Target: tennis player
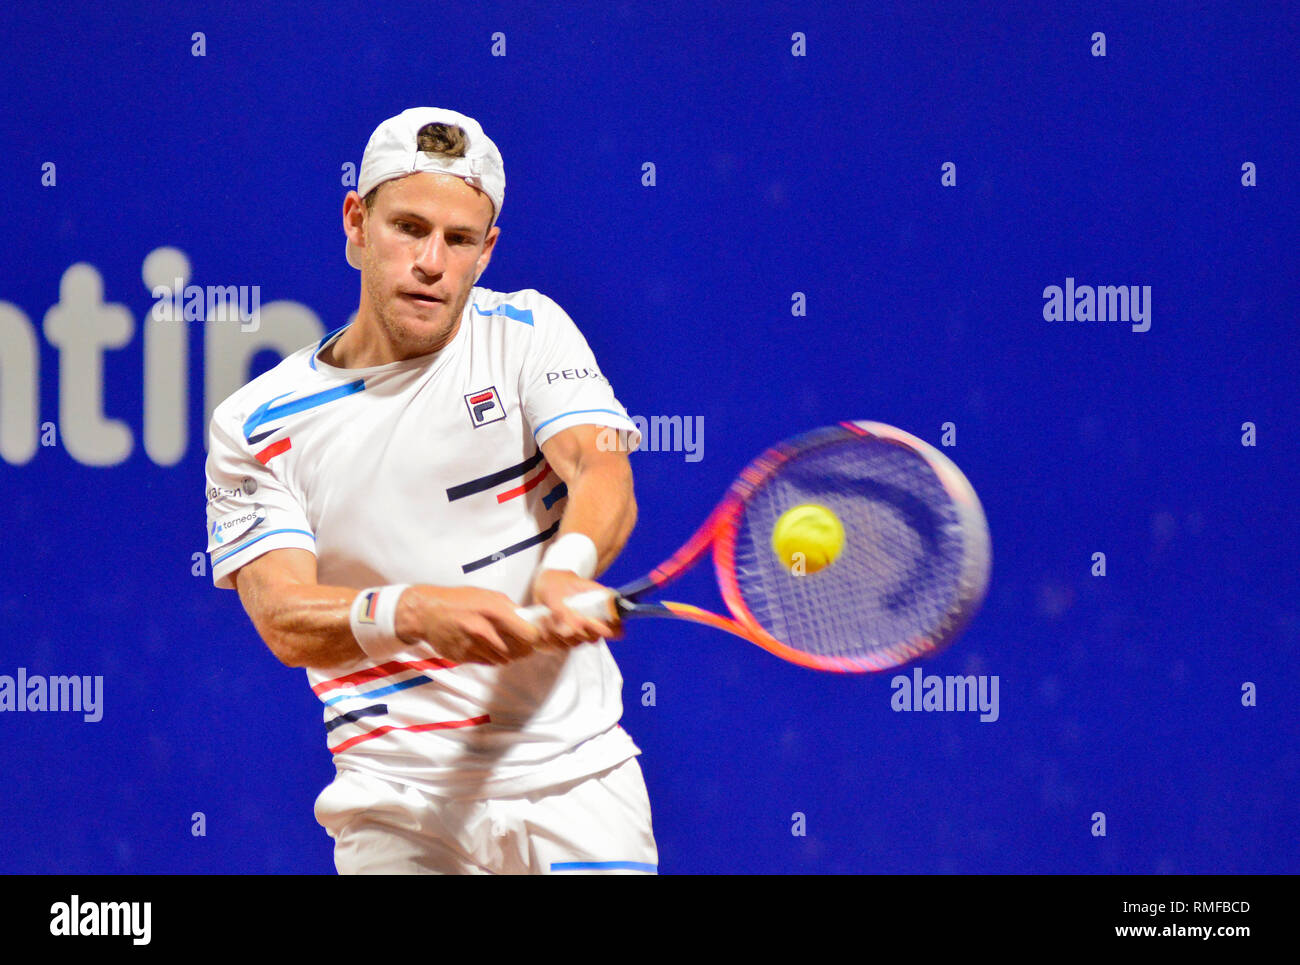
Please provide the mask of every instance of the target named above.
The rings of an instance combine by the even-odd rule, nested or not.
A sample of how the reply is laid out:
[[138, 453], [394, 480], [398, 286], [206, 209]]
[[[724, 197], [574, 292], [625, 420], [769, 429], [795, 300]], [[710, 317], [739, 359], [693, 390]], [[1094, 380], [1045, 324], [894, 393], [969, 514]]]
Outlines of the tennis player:
[[[641, 440], [578, 329], [556, 302], [532, 289], [503, 294], [476, 286], [496, 247], [505, 183], [501, 154], [474, 119], [450, 110], [416, 107], [381, 123], [367, 143], [357, 185], [342, 207], [347, 259], [361, 274], [356, 320], [294, 354], [229, 397], [213, 412], [207, 468], [209, 550], [215, 586], [235, 589], [261, 638], [284, 664], [302, 668], [324, 707], [324, 733], [338, 773], [316, 800], [316, 818], [332, 837], [339, 873], [655, 873], [658, 859], [637, 747], [620, 726], [622, 678], [604, 640], [615, 628], [567, 609], [562, 600], [589, 588], [625, 545], [636, 515], [628, 453]], [[538, 627], [520, 618], [515, 608], [533, 602], [550, 608]]]

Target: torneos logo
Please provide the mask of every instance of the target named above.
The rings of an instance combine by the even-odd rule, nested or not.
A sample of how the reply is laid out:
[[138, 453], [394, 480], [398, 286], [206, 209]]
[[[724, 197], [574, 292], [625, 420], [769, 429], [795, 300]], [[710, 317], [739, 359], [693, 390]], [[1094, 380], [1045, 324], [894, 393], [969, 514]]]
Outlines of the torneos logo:
[[241, 535], [260, 523], [265, 517], [264, 511], [260, 505], [251, 510], [242, 511], [224, 516], [212, 522], [211, 532], [214, 542], [220, 545]]

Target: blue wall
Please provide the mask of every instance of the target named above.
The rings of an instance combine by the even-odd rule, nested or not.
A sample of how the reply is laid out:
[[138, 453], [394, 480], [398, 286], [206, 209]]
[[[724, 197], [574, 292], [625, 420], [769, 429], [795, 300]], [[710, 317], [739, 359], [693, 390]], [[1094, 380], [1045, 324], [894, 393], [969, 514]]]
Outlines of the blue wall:
[[[484, 286], [545, 291], [577, 321], [630, 413], [703, 417], [703, 459], [649, 451], [633, 457], [642, 520], [610, 581], [637, 577], [689, 536], [743, 464], [777, 438], [848, 417], [892, 422], [938, 445], [945, 422], [956, 427], [950, 454], [977, 487], [989, 517], [996, 563], [988, 601], [966, 636], [925, 671], [998, 675], [1001, 716], [893, 712], [889, 675], [839, 676], [805, 671], [713, 630], [642, 624], [614, 647], [625, 676], [626, 728], [642, 747], [664, 872], [1296, 872], [1299, 591], [1295, 548], [1297, 241], [1296, 9], [1284, 4], [1028, 4], [985, 13], [962, 4], [720, 5], [632, 2], [522, 13], [509, 6], [363, 5], [336, 13], [284, 3], [230, 15], [181, 4], [76, 4], [51, 12], [9, 7], [0, 17], [7, 57], [0, 112], [7, 237], [0, 249], [0, 378], [21, 389], [27, 343], [37, 346], [38, 408], [0, 396], [13, 427], [0, 466], [0, 673], [102, 675], [103, 715], [0, 713], [0, 872], [332, 872], [331, 842], [311, 817], [312, 799], [332, 775], [317, 703], [300, 672], [282, 667], [258, 639], [235, 597], [191, 570], [203, 543], [204, 378], [231, 342], [205, 344], [205, 322], [189, 323], [186, 398], [145, 400], [143, 261], [159, 247], [184, 252], [195, 284], [254, 285], [300, 325], [340, 326], [356, 308], [358, 276], [343, 260], [342, 175], [380, 119], [424, 103], [475, 115], [504, 153], [508, 182], [500, 242]], [[46, 421], [58, 430], [90, 387], [74, 368], [65, 386], [46, 318], [70, 266], [92, 265], [130, 338], [103, 353], [103, 412], [128, 430], [128, 449], [110, 466], [83, 465], [62, 431], [55, 447], [31, 441]], [[1151, 286], [1151, 327], [1044, 319], [1045, 287], [1081, 284]], [[146, 406], [186, 438], [158, 459], [145, 446]], [[713, 600], [708, 573], [698, 573], [674, 596]], [[252, 355], [249, 376], [275, 363], [270, 350]], [[807, 316], [791, 315], [793, 293], [806, 293]], [[192, 813], [206, 814], [206, 836], [191, 835]]]

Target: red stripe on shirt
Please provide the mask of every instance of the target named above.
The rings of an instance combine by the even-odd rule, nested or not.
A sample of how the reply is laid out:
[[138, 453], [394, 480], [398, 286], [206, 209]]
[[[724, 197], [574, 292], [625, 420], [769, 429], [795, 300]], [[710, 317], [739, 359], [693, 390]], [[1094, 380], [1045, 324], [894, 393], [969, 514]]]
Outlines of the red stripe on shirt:
[[400, 731], [419, 732], [443, 729], [449, 729], [476, 726], [490, 722], [490, 715], [485, 714], [477, 717], [464, 720], [427, 723], [406, 726], [386, 725], [369, 732], [353, 737], [334, 747], [330, 748], [331, 753], [337, 754], [350, 748], [360, 743], [393, 731]]
[[284, 439], [276, 442], [267, 447], [255, 455], [255, 459], [264, 465], [268, 463], [270, 459], [290, 449], [291, 447], [291, 439], [287, 437]]
[[547, 463], [540, 473], [522, 485], [514, 489], [498, 494], [497, 499], [499, 504], [504, 502], [512, 498], [525, 494], [540, 484], [540, 482], [550, 474], [551, 468]]
[[338, 678], [327, 680], [313, 686], [313, 692], [318, 695], [355, 684], [370, 682], [410, 670], [448, 669], [457, 666], [455, 662], [439, 658], [410, 661], [392, 661]]

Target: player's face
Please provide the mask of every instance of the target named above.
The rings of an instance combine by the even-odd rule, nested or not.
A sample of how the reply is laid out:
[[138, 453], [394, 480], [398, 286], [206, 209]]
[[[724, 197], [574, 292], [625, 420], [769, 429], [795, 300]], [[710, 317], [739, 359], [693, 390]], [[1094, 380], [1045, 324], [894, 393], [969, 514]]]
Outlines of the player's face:
[[439, 350], [453, 338], [477, 275], [487, 267], [500, 228], [487, 229], [494, 209], [488, 196], [455, 176], [421, 171], [383, 184], [363, 222], [365, 245], [362, 252], [363, 309], [367, 306], [398, 355], [406, 358]]

